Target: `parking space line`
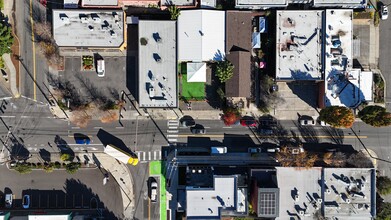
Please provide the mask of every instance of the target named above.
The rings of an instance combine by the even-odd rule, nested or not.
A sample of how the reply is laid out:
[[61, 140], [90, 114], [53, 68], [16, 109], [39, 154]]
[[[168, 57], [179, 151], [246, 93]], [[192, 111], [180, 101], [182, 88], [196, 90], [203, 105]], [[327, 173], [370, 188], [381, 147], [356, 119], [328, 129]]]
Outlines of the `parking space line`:
[[154, 160], [156, 160], [156, 152], [155, 150], [153, 156], [154, 154], [153, 159]]
[[162, 152], [161, 151], [157, 151], [159, 152], [159, 160], [163, 159], [162, 158]]
[[80, 129], [80, 127], [70, 127], [73, 129]]
[[151, 152], [149, 150], [148, 155], [148, 160], [151, 160]]

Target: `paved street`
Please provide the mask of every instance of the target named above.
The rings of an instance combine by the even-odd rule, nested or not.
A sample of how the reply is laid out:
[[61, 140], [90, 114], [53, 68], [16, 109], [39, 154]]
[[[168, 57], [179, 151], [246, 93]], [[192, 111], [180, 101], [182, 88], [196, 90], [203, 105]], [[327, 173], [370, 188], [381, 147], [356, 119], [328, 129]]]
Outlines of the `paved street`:
[[116, 182], [109, 180], [107, 184], [103, 186], [103, 175], [99, 169], [87, 170], [81, 170], [72, 175], [68, 174], [64, 171], [55, 171], [49, 174], [42, 171], [34, 171], [30, 174], [26, 174], [22, 175], [14, 171], [10, 171], [4, 166], [0, 166], [0, 191], [2, 196], [6, 193], [12, 192], [15, 196], [14, 201], [14, 209], [21, 209], [21, 199], [24, 194], [29, 194], [31, 197], [31, 209], [41, 210], [46, 208], [54, 209], [58, 208], [60, 209], [64, 208], [76, 210], [82, 208], [87, 209], [94, 209], [93, 200], [97, 201], [100, 207], [103, 211], [104, 216], [108, 219], [112, 219], [116, 216], [121, 216], [123, 210], [120, 191]]
[[[381, 70], [386, 82], [386, 98], [385, 100], [387, 108], [390, 112], [391, 108], [391, 88], [390, 90], [391, 84], [391, 64], [390, 60], [391, 52], [391, 47], [388, 46], [391, 38], [391, 20], [389, 19], [384, 21], [380, 21], [380, 48], [379, 66], [380, 70]], [[386, 5], [387, 5], [391, 4], [391, 0], [383, 0], [382, 2]]]

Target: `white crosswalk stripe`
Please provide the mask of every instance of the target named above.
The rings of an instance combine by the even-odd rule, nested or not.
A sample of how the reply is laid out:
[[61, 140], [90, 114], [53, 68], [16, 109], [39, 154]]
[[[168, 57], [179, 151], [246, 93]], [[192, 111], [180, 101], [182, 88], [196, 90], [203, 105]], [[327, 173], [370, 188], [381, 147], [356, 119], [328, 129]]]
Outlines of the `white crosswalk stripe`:
[[178, 136], [179, 131], [178, 129], [180, 122], [179, 124], [179, 120], [168, 120], [167, 123], [168, 128], [167, 133], [168, 133], [167, 138], [168, 140], [171, 144], [177, 142], [176, 136], [177, 138]]
[[141, 151], [137, 151], [136, 154], [140, 162], [146, 161], [146, 162], [150, 161], [154, 161], [161, 160], [162, 158], [162, 152], [159, 150], [155, 151], [147, 151], [149, 152]]

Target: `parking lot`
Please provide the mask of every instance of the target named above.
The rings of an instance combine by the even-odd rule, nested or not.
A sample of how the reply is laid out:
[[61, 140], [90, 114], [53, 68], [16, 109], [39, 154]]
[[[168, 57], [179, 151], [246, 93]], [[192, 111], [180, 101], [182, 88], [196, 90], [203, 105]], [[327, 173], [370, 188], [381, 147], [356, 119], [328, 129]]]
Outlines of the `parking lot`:
[[[65, 61], [65, 70], [59, 73], [59, 80], [63, 82], [68, 81], [75, 87], [81, 99], [86, 102], [98, 99], [106, 99], [117, 100], [122, 90], [127, 91], [126, 84], [126, 56], [101, 57], [105, 60], [105, 77], [99, 77], [96, 71], [86, 71], [82, 70], [81, 56], [77, 57], [67, 57]], [[85, 55], [91, 55], [90, 53]]]

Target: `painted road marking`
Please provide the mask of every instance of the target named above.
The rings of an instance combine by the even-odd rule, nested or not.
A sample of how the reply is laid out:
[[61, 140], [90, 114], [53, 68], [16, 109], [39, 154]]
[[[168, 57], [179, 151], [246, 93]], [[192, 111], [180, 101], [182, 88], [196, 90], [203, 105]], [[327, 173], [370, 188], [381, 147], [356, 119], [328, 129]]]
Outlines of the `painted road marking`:
[[36, 100], [36, 62], [35, 47], [35, 43], [34, 28], [33, 13], [33, 9], [32, 0], [30, 0], [30, 14], [31, 32], [32, 43], [33, 61], [33, 74], [34, 96], [34, 100]]
[[177, 139], [168, 139], [169, 142], [177, 142]]
[[70, 127], [73, 129], [80, 129], [80, 127]]
[[148, 155], [148, 160], [151, 160], [151, 152], [149, 150]]
[[[279, 137], [291, 138], [301, 137], [302, 138], [325, 138], [352, 139], [358, 138], [365, 139], [369, 137], [367, 136], [345, 136], [341, 137], [331, 136], [304, 136], [299, 135], [295, 136], [281, 136]], [[214, 134], [203, 135], [197, 134], [198, 135], [188, 134], [180, 134], [177, 136], [181, 138], [192, 137], [211, 137], [216, 138], [233, 137], [237, 137], [237, 135], [231, 135], [227, 134], [223, 135], [219, 134], [214, 135]], [[253, 137], [272, 138], [277, 137], [279, 136], [270, 136], [264, 135], [266, 136], [261, 136], [249, 135], [249, 137], [255, 138]], [[169, 140], [170, 142], [170, 139]]]
[[170, 126], [167, 128], [172, 129], [178, 129], [178, 127], [172, 127]]
[[117, 129], [124, 129], [126, 127], [114, 127]]
[[153, 160], [156, 160], [156, 151], [154, 151], [153, 158]]
[[167, 130], [168, 133], [178, 133], [180, 131], [176, 130]]
[[231, 127], [221, 127], [224, 128], [233, 128]]
[[178, 137], [178, 134], [171, 134], [167, 135], [168, 138], [177, 137]]
[[94, 127], [94, 129], [102, 129], [104, 127]]

